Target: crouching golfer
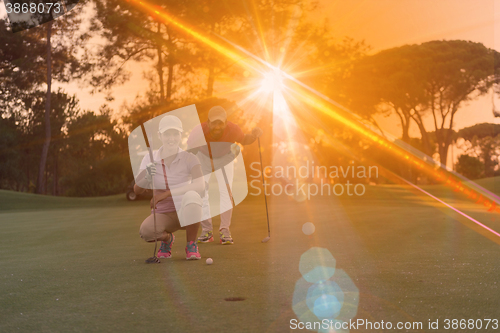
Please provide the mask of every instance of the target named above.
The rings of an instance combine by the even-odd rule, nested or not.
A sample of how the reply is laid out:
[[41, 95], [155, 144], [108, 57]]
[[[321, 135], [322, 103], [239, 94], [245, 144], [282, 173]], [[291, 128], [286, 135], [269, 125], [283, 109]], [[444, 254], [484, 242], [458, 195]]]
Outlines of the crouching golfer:
[[[161, 119], [159, 126], [159, 136], [163, 145], [153, 155], [154, 162], [150, 162], [150, 156], [146, 155], [142, 161], [134, 189], [135, 193], [142, 194], [153, 180], [155, 203], [151, 198], [151, 209], [155, 204], [156, 214], [156, 239], [161, 241], [161, 245], [157, 254], [157, 258], [170, 258], [173, 244], [175, 240], [173, 233], [178, 230], [185, 230], [187, 239], [186, 254], [186, 259], [201, 259], [196, 242], [197, 234], [202, 215], [202, 200], [200, 193], [205, 193], [204, 180], [199, 160], [196, 156], [183, 150], [179, 146], [183, 129], [180, 119], [169, 114]], [[155, 242], [154, 218], [153, 213], [143, 221], [140, 228], [140, 235], [146, 242]]]

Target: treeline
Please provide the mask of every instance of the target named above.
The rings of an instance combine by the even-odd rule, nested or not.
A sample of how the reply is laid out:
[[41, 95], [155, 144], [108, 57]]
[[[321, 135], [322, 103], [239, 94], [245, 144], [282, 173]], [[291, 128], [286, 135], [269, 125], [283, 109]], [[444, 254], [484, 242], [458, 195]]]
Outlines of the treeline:
[[[110, 110], [102, 107], [98, 114], [91, 111], [84, 112], [78, 109], [76, 98], [59, 91], [52, 94], [51, 131], [51, 144], [43, 177], [45, 193], [53, 195], [82, 196], [107, 195], [122, 192], [132, 177], [127, 152], [127, 134], [116, 128], [116, 121], [111, 120]], [[43, 117], [43, 108], [34, 106], [31, 116], [23, 126], [19, 126], [14, 117], [0, 118], [0, 140], [1, 154], [0, 173], [1, 188], [27, 192], [35, 192], [44, 134]]]
[[[193, 102], [202, 105], [214, 95], [217, 82], [236, 82], [249, 76], [239, 65], [163, 20], [142, 11], [131, 3], [114, 0], [80, 1], [79, 5], [93, 9], [89, 25], [82, 21], [81, 11], [75, 10], [47, 24], [14, 34], [6, 21], [0, 21], [0, 100], [2, 135], [0, 187], [7, 189], [57, 195], [104, 195], [123, 191], [132, 178], [126, 143], [127, 133], [140, 123], [162, 113]], [[283, 46], [290, 50], [301, 49], [303, 66], [311, 66], [328, 51], [339, 64], [355, 58], [368, 48], [362, 43], [354, 43], [350, 40], [337, 41], [332, 38], [327, 26], [310, 21], [307, 16], [316, 6], [315, 2], [307, 0], [245, 1], [218, 1], [202, 0], [195, 3], [186, 1], [156, 1], [157, 8], [212, 37], [218, 35], [234, 41], [254, 54], [266, 54], [276, 60], [290, 61], [291, 53], [283, 53]], [[129, 79], [131, 74], [125, 69], [130, 62], [140, 62], [147, 66], [146, 77], [150, 85], [147, 93], [126, 106], [119, 119], [112, 118], [117, 113], [105, 105], [99, 110], [80, 110], [76, 96], [69, 96], [62, 90], [53, 91], [52, 84], [74, 82], [94, 92], [106, 93], [109, 100], [113, 100], [113, 88]], [[240, 115], [236, 120], [244, 127], [270, 121], [261, 115], [256, 117], [233, 109]], [[333, 67], [320, 71], [335, 76], [342, 75], [343, 67]], [[268, 45], [282, 45], [278, 49]]]
[[453, 136], [459, 147], [466, 151], [465, 153], [459, 156], [456, 165], [456, 171], [470, 179], [474, 179], [488, 177], [500, 176], [500, 124], [482, 123], [461, 129]]
[[[218, 82], [250, 82], [249, 78], [258, 79], [261, 73], [251, 73], [232, 60], [161, 18], [142, 11], [131, 2], [116, 0], [87, 0], [79, 4], [92, 9], [91, 20], [83, 23], [81, 11], [75, 10], [49, 23], [13, 35], [6, 21], [0, 21], [0, 188], [56, 195], [90, 196], [122, 192], [132, 178], [128, 156], [127, 135], [137, 125], [160, 114], [195, 102], [203, 114], [214, 103], [226, 103], [238, 114], [237, 121], [244, 127], [259, 125], [266, 128], [272, 120], [268, 114], [239, 109], [235, 103], [216, 99]], [[436, 41], [415, 45], [408, 45], [368, 55], [369, 47], [361, 41], [334, 39], [328, 25], [310, 19], [309, 14], [316, 8], [316, 2], [307, 0], [164, 1], [153, 2], [160, 12], [164, 12], [214, 39], [221, 36], [274, 64], [281, 63], [293, 73], [301, 73], [300, 80], [350, 109], [377, 128], [377, 115], [398, 115], [401, 124], [402, 140], [431, 156], [436, 154], [446, 164], [449, 145], [457, 138], [453, 121], [465, 103], [490, 92], [498, 84], [500, 67], [499, 53], [480, 44], [464, 41]], [[302, 120], [305, 142], [324, 159], [323, 164], [349, 164], [353, 156], [375, 160], [401, 175], [417, 182], [418, 176], [402, 162], [370, 148], [372, 144], [322, 113], [296, 104], [290, 106], [294, 116]], [[93, 92], [106, 93], [109, 101], [113, 101], [113, 88], [131, 78], [126, 65], [135, 62], [147, 67], [148, 93], [139, 96], [119, 114], [104, 104], [97, 110], [81, 110], [77, 99], [60, 89], [52, 89], [52, 83], [77, 83]], [[462, 136], [473, 147], [468, 156], [482, 163], [483, 171], [467, 173], [479, 165], [462, 156], [456, 170], [477, 177], [495, 174], [499, 169], [494, 162], [498, 157], [496, 148], [485, 153], [487, 145]], [[418, 127], [421, 138], [411, 138], [408, 131], [412, 123]], [[426, 128], [425, 117], [433, 119], [434, 127]], [[313, 125], [307, 122], [314, 117], [318, 121]]]

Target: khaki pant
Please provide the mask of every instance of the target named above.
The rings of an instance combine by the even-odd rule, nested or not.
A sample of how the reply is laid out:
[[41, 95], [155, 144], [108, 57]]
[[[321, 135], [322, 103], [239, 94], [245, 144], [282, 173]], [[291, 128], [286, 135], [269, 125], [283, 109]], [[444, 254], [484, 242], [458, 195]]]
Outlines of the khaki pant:
[[[201, 164], [205, 182], [209, 184], [210, 176], [214, 173], [216, 177], [219, 189], [219, 194], [220, 208], [219, 213], [221, 216], [221, 221], [219, 229], [229, 229], [231, 222], [233, 204], [227, 186], [232, 190], [233, 177], [234, 171], [234, 163], [232, 159], [226, 164], [227, 157], [219, 158], [214, 158], [214, 164], [218, 170], [212, 172], [212, 167], [210, 158], [201, 152], [198, 152], [197, 156]], [[202, 235], [213, 230], [212, 219], [212, 215], [210, 211], [210, 203], [208, 194], [208, 190], [206, 190], [203, 200], [203, 220], [201, 221], [202, 229]], [[223, 167], [226, 174], [228, 184], [225, 182], [221, 168]]]
[[[156, 239], [162, 236], [164, 232], [172, 233], [178, 230], [185, 230], [187, 226], [201, 221], [203, 203], [200, 195], [194, 191], [189, 191], [184, 194], [182, 199], [181, 208], [178, 212], [160, 213], [156, 213]], [[150, 214], [142, 223], [140, 227], [140, 234], [141, 238], [148, 242], [155, 241], [154, 215]]]

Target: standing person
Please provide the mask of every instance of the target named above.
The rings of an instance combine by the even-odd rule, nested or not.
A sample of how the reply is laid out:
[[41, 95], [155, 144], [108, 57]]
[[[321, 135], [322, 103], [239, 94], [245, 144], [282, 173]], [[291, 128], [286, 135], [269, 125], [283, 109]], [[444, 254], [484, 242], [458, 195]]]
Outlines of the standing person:
[[[248, 145], [252, 143], [263, 134], [262, 130], [256, 126], [249, 134], [244, 134], [241, 128], [237, 125], [227, 120], [227, 114], [224, 108], [220, 106], [214, 106], [209, 110], [207, 122], [202, 123], [193, 130], [188, 139], [188, 147], [191, 147], [200, 161], [207, 188], [212, 171], [212, 163], [216, 164], [217, 160], [223, 160], [223, 156], [229, 153], [229, 145], [211, 145], [211, 143], [218, 143], [222, 142], [231, 143], [239, 143], [243, 145]], [[215, 170], [215, 173], [219, 187], [220, 199], [221, 222], [219, 230], [220, 244], [233, 244], [233, 240], [231, 236], [229, 228], [231, 223], [232, 211], [232, 201], [228, 188], [232, 188], [233, 174], [233, 163], [229, 163], [223, 168], [227, 179], [227, 183], [221, 170]], [[201, 221], [202, 232], [197, 241], [204, 243], [213, 241], [213, 228], [208, 198], [208, 188], [203, 198], [203, 216], [207, 218]]]
[[[181, 120], [175, 116], [167, 115], [161, 119], [158, 134], [163, 145], [153, 155], [154, 162], [149, 161], [151, 156], [147, 155], [143, 158], [134, 188], [135, 193], [142, 194], [153, 180], [154, 184], [155, 202], [151, 199], [151, 209], [155, 204], [156, 214], [156, 239], [161, 241], [161, 245], [157, 255], [158, 258], [170, 258], [172, 246], [175, 239], [173, 232], [179, 230], [186, 230], [187, 245], [185, 250], [187, 259], [202, 259], [195, 241], [202, 216], [202, 200], [200, 193], [204, 194], [204, 180], [199, 160], [196, 156], [183, 150], [179, 146], [183, 130]], [[143, 221], [140, 228], [140, 235], [146, 242], [155, 242], [155, 236], [153, 209], [152, 214]]]

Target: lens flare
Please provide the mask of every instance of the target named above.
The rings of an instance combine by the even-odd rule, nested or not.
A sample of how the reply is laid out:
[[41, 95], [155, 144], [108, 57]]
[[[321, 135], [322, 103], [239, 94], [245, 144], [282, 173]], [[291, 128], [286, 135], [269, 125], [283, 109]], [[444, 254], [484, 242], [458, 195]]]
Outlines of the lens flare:
[[275, 70], [265, 73], [264, 72], [264, 77], [261, 82], [261, 88], [260, 88], [262, 92], [267, 93], [281, 92], [285, 89], [283, 82], [283, 76], [280, 70], [279, 69], [275, 69]]

